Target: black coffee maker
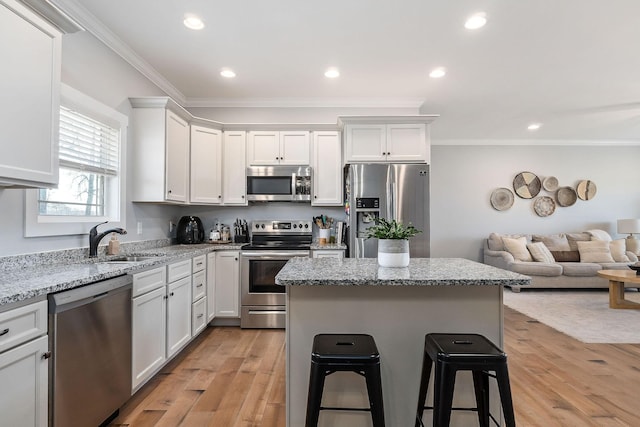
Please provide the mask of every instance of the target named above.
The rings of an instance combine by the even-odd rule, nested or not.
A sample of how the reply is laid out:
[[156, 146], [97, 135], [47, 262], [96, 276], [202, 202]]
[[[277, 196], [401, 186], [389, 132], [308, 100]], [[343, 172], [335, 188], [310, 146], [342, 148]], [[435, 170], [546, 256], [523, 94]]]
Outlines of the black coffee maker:
[[180, 218], [177, 227], [177, 242], [180, 244], [195, 244], [204, 242], [205, 231], [201, 219], [195, 216], [184, 216]]

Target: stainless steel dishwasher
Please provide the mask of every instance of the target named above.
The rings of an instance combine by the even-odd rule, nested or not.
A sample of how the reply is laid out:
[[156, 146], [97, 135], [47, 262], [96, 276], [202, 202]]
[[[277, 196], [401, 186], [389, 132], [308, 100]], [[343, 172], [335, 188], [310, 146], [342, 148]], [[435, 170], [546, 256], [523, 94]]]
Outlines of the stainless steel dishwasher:
[[50, 424], [55, 427], [82, 426], [98, 426], [111, 417], [131, 395], [131, 276], [125, 275], [66, 291], [49, 295], [49, 332], [52, 361], [50, 365]]

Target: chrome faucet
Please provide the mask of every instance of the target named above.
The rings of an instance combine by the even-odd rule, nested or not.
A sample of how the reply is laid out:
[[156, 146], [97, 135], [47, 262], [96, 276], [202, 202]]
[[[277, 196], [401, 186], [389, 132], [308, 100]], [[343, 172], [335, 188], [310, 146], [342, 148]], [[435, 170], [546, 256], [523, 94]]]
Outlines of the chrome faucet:
[[125, 229], [121, 228], [115, 228], [107, 230], [101, 233], [97, 233], [97, 227], [108, 222], [109, 221], [105, 221], [96, 225], [92, 227], [89, 233], [89, 257], [97, 257], [97, 249], [100, 241], [108, 234], [113, 232], [118, 233], [123, 235], [128, 233]]

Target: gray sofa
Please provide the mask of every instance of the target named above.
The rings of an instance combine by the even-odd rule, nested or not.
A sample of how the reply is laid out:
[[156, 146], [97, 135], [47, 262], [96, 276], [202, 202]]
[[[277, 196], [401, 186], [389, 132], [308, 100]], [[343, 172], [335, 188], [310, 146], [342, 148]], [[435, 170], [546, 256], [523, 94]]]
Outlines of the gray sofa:
[[[524, 288], [608, 288], [608, 281], [598, 276], [597, 271], [604, 269], [613, 269], [628, 270], [628, 265], [638, 261], [638, 257], [632, 252], [626, 251], [625, 254], [629, 261], [613, 262], [582, 262], [574, 258], [576, 252], [579, 254], [577, 241], [583, 241], [598, 240], [589, 232], [549, 235], [533, 235], [529, 234], [509, 235], [501, 235], [493, 232], [484, 243], [484, 263], [490, 265], [507, 270], [523, 274], [531, 277], [531, 284]], [[542, 242], [547, 246], [554, 258], [554, 262], [525, 261], [519, 260], [505, 247], [502, 237], [517, 238], [525, 237], [528, 243]], [[553, 246], [564, 237], [567, 241], [569, 251], [553, 251], [559, 247]], [[520, 292], [521, 286], [513, 286], [512, 291]], [[567, 249], [562, 241], [563, 249]], [[567, 256], [562, 253], [564, 252], [572, 256]], [[617, 259], [621, 259], [619, 253]], [[574, 260], [566, 261], [570, 258]]]

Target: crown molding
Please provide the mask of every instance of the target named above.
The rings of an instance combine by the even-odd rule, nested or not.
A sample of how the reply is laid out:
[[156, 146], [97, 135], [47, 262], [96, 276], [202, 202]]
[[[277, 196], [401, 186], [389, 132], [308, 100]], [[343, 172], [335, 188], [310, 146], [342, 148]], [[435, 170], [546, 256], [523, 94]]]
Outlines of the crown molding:
[[332, 108], [336, 107], [343, 108], [405, 108], [418, 109], [424, 102], [424, 98], [286, 98], [186, 98], [185, 107], [198, 108], [232, 107], [243, 108], [253, 107], [262, 108]]
[[616, 146], [640, 146], [640, 140], [595, 140], [573, 139], [560, 140], [552, 139], [480, 139], [476, 140], [468, 139], [437, 139], [432, 136], [430, 141], [432, 146], [605, 146], [609, 147]]
[[83, 6], [75, 0], [51, 0], [50, 2], [80, 25], [146, 77], [168, 95], [183, 105], [186, 101], [186, 97], [162, 75], [109, 29]]

